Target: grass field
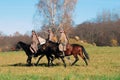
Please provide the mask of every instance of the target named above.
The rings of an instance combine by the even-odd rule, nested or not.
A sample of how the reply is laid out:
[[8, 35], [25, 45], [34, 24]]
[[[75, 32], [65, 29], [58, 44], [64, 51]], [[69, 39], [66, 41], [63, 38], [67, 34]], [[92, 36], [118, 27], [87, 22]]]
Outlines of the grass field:
[[[76, 64], [75, 66], [70, 66], [68, 61], [66, 58], [65, 60], [67, 64], [67, 66], [65, 69], [62, 62], [63, 61], [55, 59], [54, 63], [55, 65], [52, 67], [47, 67], [47, 62], [46, 57], [42, 58], [38, 66], [32, 66], [30, 67], [26, 65], [26, 58], [27, 58], [24, 52], [23, 51], [13, 52], [0, 52], [0, 80], [120, 80], [120, 47], [100, 47], [90, 46], [86, 47], [85, 45], [86, 50], [89, 54], [90, 58], [89, 64], [87, 67], [81, 58], [79, 57], [80, 59]], [[33, 59], [32, 62], [32, 63], [36, 62], [37, 59]], [[74, 59], [71, 55], [71, 60], [75, 60]]]

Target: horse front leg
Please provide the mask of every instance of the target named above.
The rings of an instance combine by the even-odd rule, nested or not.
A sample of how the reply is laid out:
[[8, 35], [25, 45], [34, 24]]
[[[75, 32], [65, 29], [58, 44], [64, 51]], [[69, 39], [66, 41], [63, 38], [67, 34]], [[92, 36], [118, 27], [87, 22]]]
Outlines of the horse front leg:
[[45, 55], [41, 55], [35, 65], [37, 66], [42, 57], [46, 56]]
[[79, 59], [77, 55], [75, 57], [75, 61], [73, 62], [71, 66], [73, 66]]
[[70, 66], [72, 62], [71, 63], [70, 56], [66, 56], [67, 61], [68, 59]]
[[31, 65], [31, 61], [32, 57], [28, 56], [27, 61], [25, 61], [29, 64], [27, 65]]
[[49, 63], [53, 66], [54, 65], [53, 62], [55, 59], [51, 54], [50, 59], [51, 62]]
[[47, 54], [46, 56], [48, 61], [48, 68], [50, 65], [50, 58]]
[[64, 63], [64, 67], [66, 67], [66, 63], [65, 62], [64, 57], [61, 57], [62, 62]]

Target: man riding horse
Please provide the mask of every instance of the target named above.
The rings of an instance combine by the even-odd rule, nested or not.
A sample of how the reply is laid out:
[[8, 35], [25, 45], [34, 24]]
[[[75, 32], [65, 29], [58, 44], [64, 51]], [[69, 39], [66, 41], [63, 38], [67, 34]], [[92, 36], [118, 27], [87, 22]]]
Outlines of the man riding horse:
[[64, 30], [63, 29], [61, 25], [59, 27], [60, 31], [59, 29], [60, 32], [60, 36], [58, 40], [57, 39], [54, 29], [54, 28], [51, 29], [50, 27], [48, 30], [48, 34], [49, 32], [48, 36], [48, 40], [54, 42], [58, 42], [59, 44], [59, 50], [63, 52], [63, 57], [64, 55], [64, 51], [66, 51], [66, 47], [68, 43], [69, 42]]
[[35, 55], [37, 53], [38, 47], [39, 42], [38, 37], [35, 31], [33, 29], [32, 32], [32, 42], [30, 48], [30, 49]]
[[54, 28], [51, 29], [50, 27], [48, 30], [48, 40], [53, 42], [57, 42], [57, 38], [54, 31]]
[[63, 56], [64, 55], [64, 51], [66, 51], [66, 49], [68, 42], [69, 42], [64, 30], [62, 29], [64, 28], [61, 28], [60, 33], [59, 44], [60, 42], [59, 49], [59, 50], [63, 52]]
[[33, 54], [34, 52], [34, 55], [37, 53], [38, 49], [39, 46], [45, 44], [46, 40], [39, 36], [38, 36], [34, 30], [32, 30], [32, 42], [30, 46], [30, 49]]

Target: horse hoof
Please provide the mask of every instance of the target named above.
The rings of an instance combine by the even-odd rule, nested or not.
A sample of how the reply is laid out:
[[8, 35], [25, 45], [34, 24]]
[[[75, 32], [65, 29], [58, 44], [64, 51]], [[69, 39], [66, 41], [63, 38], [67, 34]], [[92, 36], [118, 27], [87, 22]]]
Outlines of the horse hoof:
[[63, 67], [66, 68], [66, 66]]
[[32, 66], [32, 64], [27, 64], [27, 66]]
[[33, 64], [36, 66], [38, 66], [38, 64]]
[[63, 66], [66, 68], [66, 65]]

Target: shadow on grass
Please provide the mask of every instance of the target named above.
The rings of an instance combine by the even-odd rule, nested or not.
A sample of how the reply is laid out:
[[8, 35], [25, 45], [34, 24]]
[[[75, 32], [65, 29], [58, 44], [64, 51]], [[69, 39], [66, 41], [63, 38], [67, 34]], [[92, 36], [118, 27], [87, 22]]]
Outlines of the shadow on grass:
[[62, 64], [57, 64], [59, 63], [48, 66], [48, 64], [46, 63], [41, 63], [37, 65], [35, 64], [29, 64], [21, 63], [17, 63], [15, 64], [3, 65], [1, 67], [13, 66], [16, 67], [30, 67], [34, 66], [39, 67], [37, 66], [46, 67], [51, 67], [58, 66], [62, 66]]
[[86, 67], [90, 65], [81, 64], [83, 65], [79, 64], [76, 64], [72, 66], [77, 66]]

